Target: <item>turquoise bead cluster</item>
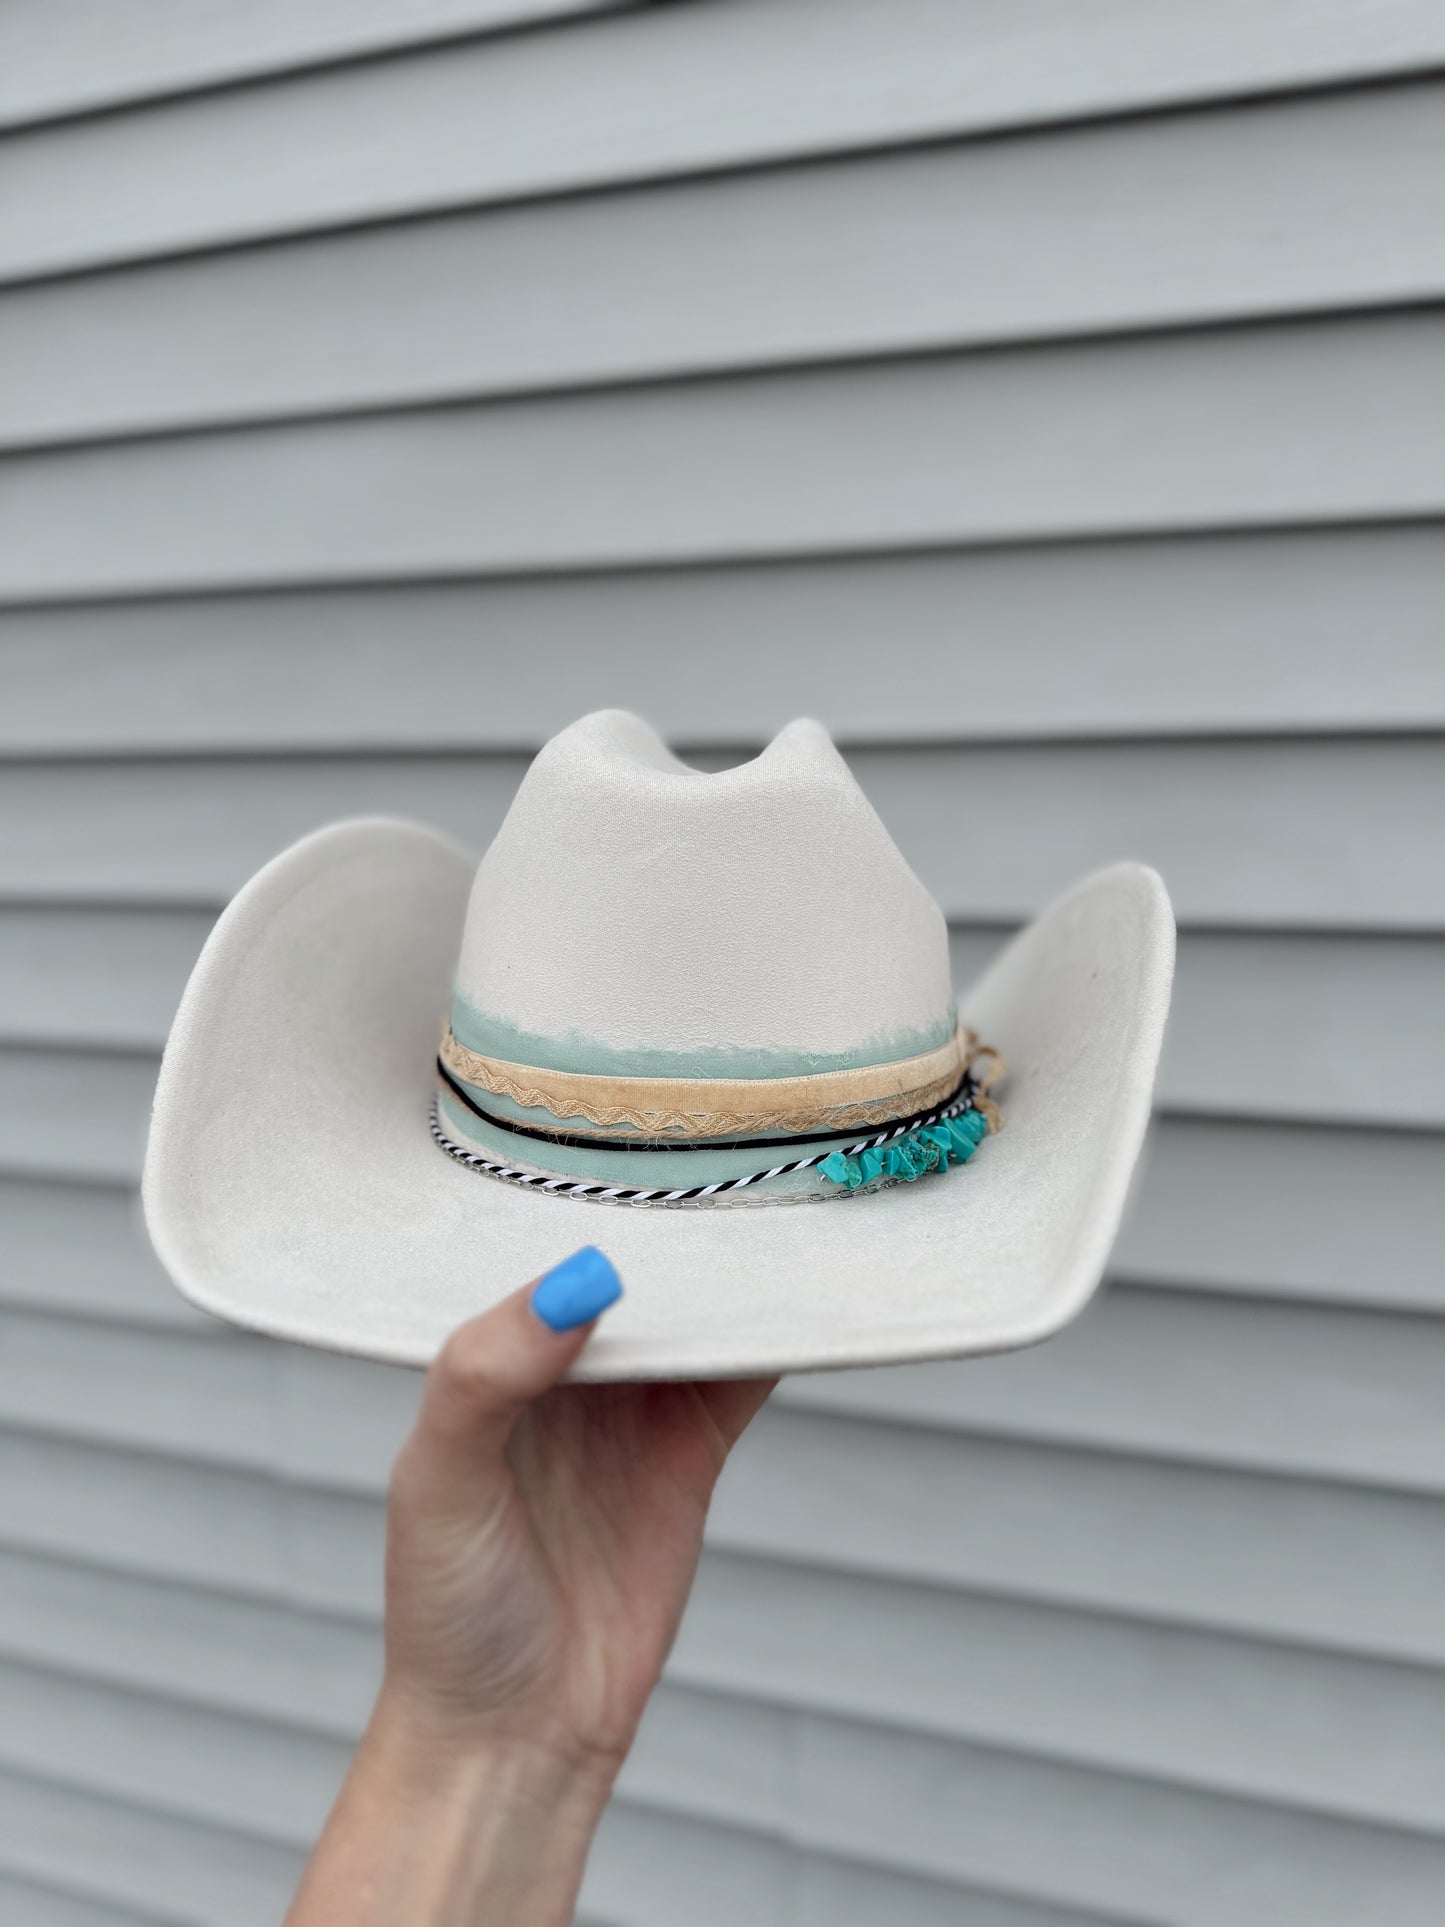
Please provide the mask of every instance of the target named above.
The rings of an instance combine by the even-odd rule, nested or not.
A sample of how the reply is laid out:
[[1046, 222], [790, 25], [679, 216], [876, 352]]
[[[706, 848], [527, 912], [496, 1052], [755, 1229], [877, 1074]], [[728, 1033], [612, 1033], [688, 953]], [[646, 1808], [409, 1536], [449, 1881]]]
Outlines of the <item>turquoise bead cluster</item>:
[[930, 1171], [946, 1169], [950, 1161], [967, 1162], [989, 1129], [985, 1116], [974, 1109], [957, 1116], [910, 1132], [885, 1146], [870, 1147], [852, 1156], [836, 1150], [817, 1165], [819, 1175], [852, 1191], [884, 1175], [911, 1182]]

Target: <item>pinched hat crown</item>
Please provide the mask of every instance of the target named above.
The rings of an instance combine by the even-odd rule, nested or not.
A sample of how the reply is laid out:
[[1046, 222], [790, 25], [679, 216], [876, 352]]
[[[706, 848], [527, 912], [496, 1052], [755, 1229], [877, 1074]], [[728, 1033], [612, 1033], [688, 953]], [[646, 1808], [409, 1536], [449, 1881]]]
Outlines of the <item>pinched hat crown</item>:
[[[713, 775], [688, 768], [634, 715], [604, 710], [556, 736], [537, 757], [474, 880], [442, 1055], [437, 1135], [444, 1147], [515, 1181], [633, 1201], [688, 1202], [754, 1187], [754, 1197], [829, 1195], [830, 1169], [849, 1189], [886, 1177], [910, 1177], [972, 1151], [983, 1119], [956, 1120], [968, 1105], [971, 1044], [957, 1029], [943, 915], [906, 863], [820, 724], [793, 722], [753, 761]], [[898, 1146], [865, 1171], [842, 1140], [870, 1127], [882, 1143], [931, 1126], [937, 1140]], [[806, 1171], [807, 1185], [776, 1183]]]
[[458, 968], [453, 1027], [472, 1048], [565, 1071], [687, 1076], [772, 1077], [854, 1067], [916, 1054], [947, 1042], [954, 1022], [946, 928], [940, 911], [904, 860], [821, 724], [804, 720], [789, 724], [755, 760], [716, 774], [682, 764], [646, 723], [620, 710], [588, 715], [550, 741], [535, 760], [476, 876]]

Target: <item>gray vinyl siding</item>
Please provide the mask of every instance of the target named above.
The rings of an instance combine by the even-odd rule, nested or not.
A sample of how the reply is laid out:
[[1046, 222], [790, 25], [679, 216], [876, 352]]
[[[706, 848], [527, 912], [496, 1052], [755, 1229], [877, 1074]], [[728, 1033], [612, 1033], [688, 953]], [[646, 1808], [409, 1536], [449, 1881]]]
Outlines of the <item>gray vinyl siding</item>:
[[116, 108], [263, 76], [293, 74], [342, 60], [603, 11], [618, 0], [405, 0], [307, 0], [246, 0], [245, 7], [196, 6], [193, 0], [128, 0], [122, 13], [108, 0], [9, 0], [0, 21], [0, 126], [11, 128], [106, 108]]
[[158, 1053], [188, 968], [227, 895], [285, 841], [338, 814], [400, 811], [485, 846], [535, 745], [588, 706], [630, 704], [711, 766], [750, 752], [793, 713], [820, 713], [950, 920], [959, 981], [1081, 868], [1124, 854], [1159, 864], [1181, 914], [1180, 976], [1151, 1153], [1105, 1298], [1056, 1344], [1015, 1358], [786, 1382], [725, 1476], [692, 1608], [588, 1872], [585, 1927], [1435, 1927], [1445, 1911], [1445, 731], [1445, 23], [1423, 0], [988, 6], [965, 0], [712, 0], [662, 7], [514, 0], [186, 8], [175, 1], [22, 0], [0, 31], [0, 794], [0, 1917], [21, 1927], [258, 1927], [279, 1918], [377, 1678], [382, 1491], [416, 1378], [227, 1331], [181, 1302], [146, 1249], [133, 1200]]

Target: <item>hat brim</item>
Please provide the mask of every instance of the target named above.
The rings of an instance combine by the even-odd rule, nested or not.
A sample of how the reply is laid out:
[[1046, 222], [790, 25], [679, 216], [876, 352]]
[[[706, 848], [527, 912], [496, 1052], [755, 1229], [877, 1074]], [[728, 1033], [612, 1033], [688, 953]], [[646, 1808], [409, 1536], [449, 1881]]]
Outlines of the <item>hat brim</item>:
[[386, 1361], [424, 1365], [454, 1327], [585, 1243], [597, 1243], [617, 1265], [627, 1290], [587, 1348], [575, 1377], [593, 1380], [723, 1377], [898, 1362], [1013, 1349], [1048, 1337], [1081, 1310], [1101, 1278], [1146, 1130], [1173, 969], [1174, 926], [1162, 881], [1146, 866], [1120, 863], [1087, 878], [1020, 934], [961, 1002], [962, 1017], [1008, 1058], [1003, 1128], [967, 1166], [880, 1193], [792, 1207], [655, 1211], [536, 1194], [469, 1171], [439, 1152], [427, 1129], [437, 1031], [448, 997], [475, 860], [443, 836], [409, 823], [361, 819], [311, 834], [263, 868], [221, 916], [194, 970], [170, 1036], [157, 1089], [143, 1187], [146, 1222], [162, 1262], [187, 1298], [222, 1318], [272, 1335]]

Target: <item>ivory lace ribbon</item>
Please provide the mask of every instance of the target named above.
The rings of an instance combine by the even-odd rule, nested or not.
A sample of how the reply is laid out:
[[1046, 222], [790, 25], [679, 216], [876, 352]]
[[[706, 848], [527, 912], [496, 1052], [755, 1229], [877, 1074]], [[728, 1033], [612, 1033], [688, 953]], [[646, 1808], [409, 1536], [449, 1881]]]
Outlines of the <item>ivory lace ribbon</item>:
[[1001, 1061], [961, 1025], [944, 1046], [891, 1063], [776, 1079], [698, 1079], [569, 1073], [514, 1063], [472, 1052], [456, 1039], [448, 1023], [443, 1030], [440, 1054], [443, 1064], [458, 1079], [527, 1108], [543, 1109], [560, 1119], [583, 1118], [600, 1127], [628, 1125], [651, 1136], [695, 1138], [829, 1130], [885, 1122], [928, 1108], [952, 1094], [971, 1065], [977, 1062], [980, 1090], [996, 1079]]

